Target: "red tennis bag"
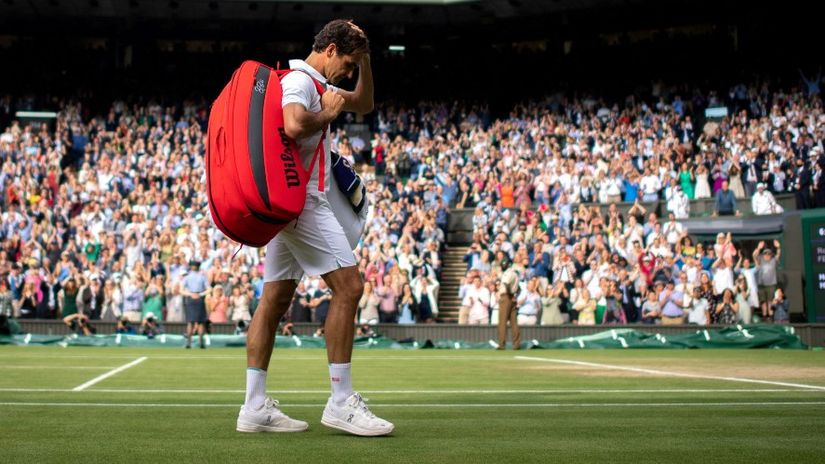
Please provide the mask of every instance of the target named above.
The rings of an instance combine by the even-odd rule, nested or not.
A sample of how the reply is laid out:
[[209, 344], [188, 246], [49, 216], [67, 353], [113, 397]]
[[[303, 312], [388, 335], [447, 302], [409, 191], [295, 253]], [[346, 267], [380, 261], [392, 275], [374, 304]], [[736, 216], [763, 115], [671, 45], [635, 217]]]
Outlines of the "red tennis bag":
[[[281, 79], [292, 70], [276, 70], [255, 61], [244, 61], [212, 105], [209, 119], [205, 163], [208, 202], [215, 225], [229, 238], [241, 244], [256, 247], [264, 246], [303, 211], [307, 185], [315, 164], [320, 155], [320, 178], [324, 179], [323, 135], [308, 169], [303, 166], [298, 146], [295, 141], [286, 135], [281, 101], [282, 97]], [[313, 78], [319, 94], [325, 89]]]

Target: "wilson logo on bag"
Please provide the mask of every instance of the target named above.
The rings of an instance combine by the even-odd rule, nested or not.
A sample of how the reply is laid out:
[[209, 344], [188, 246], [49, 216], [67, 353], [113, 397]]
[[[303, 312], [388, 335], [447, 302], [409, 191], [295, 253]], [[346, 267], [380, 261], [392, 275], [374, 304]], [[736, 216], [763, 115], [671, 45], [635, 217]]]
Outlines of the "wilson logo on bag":
[[[281, 103], [282, 96], [281, 79], [294, 70], [276, 70], [255, 61], [244, 61], [213, 104], [209, 118], [205, 165], [209, 206], [215, 225], [229, 238], [241, 244], [256, 247], [264, 246], [301, 213], [305, 202], [307, 185], [316, 162], [319, 162], [320, 179], [324, 178], [323, 134], [308, 169], [303, 166], [297, 143], [286, 134]], [[319, 94], [324, 92], [323, 86], [313, 78]]]

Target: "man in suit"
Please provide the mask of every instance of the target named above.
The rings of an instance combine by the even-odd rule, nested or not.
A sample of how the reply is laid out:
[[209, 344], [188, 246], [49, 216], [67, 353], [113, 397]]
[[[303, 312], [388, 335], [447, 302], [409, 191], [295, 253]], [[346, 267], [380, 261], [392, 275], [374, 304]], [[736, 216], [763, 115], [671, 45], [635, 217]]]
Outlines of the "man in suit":
[[817, 160], [814, 164], [813, 182], [814, 198], [814, 205], [818, 208], [825, 207], [825, 160]]
[[761, 180], [762, 172], [761, 166], [757, 159], [755, 152], [749, 151], [745, 157], [741, 164], [743, 181], [747, 197], [751, 197], [756, 192], [756, 184]]
[[811, 191], [813, 180], [812, 174], [810, 169], [803, 159], [797, 157], [796, 162], [796, 169], [794, 173], [794, 190], [796, 197], [797, 209], [806, 209], [811, 207]]
[[765, 183], [768, 191], [777, 194], [786, 192], [788, 184], [791, 180], [788, 173], [793, 174], [793, 168], [789, 165], [784, 172], [779, 165], [775, 165], [772, 172], [767, 171], [763, 171], [763, 178], [762, 183]]
[[100, 318], [104, 295], [97, 275], [90, 278], [89, 283], [81, 288], [78, 308], [81, 313], [85, 315], [90, 319], [95, 320]]
[[627, 323], [634, 323], [638, 321], [639, 317], [638, 307], [636, 303], [636, 299], [639, 295], [636, 290], [634, 281], [631, 280], [626, 270], [622, 269], [619, 273], [619, 283], [618, 288], [622, 295], [621, 301], [621, 305], [625, 313]]

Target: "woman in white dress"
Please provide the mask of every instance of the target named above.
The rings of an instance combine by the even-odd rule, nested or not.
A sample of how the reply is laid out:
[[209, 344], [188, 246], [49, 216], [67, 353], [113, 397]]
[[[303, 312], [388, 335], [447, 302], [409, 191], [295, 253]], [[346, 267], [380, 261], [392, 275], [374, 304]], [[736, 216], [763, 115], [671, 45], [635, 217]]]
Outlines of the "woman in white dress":
[[710, 186], [708, 180], [708, 171], [704, 165], [700, 165], [696, 171], [696, 176], [695, 199], [711, 198], [711, 191]]
[[472, 285], [468, 288], [463, 301], [463, 305], [469, 308], [468, 324], [473, 325], [484, 325], [489, 324], [490, 318], [490, 305], [492, 297], [491, 293], [488, 288], [482, 285], [482, 280], [480, 276], [476, 275], [473, 279]]
[[736, 199], [742, 199], [746, 198], [746, 195], [741, 175], [741, 170], [738, 164], [733, 164], [729, 169], [728, 173], [729, 185], [730, 190], [733, 191], [734, 195]]

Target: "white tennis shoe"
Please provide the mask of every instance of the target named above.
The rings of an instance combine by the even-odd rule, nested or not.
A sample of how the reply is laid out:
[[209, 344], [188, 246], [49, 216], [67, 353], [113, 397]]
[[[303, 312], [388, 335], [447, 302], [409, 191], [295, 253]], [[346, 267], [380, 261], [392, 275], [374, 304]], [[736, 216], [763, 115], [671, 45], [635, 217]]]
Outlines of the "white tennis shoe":
[[330, 397], [324, 410], [321, 423], [326, 426], [347, 432], [355, 435], [364, 436], [377, 436], [386, 435], [392, 432], [394, 428], [393, 424], [374, 415], [369, 409], [364, 399], [357, 393], [353, 393], [345, 402], [342, 406], [337, 406]]
[[264, 406], [260, 409], [256, 411], [250, 411], [244, 406], [241, 407], [237, 421], [236, 431], [240, 432], [300, 432], [308, 429], [308, 423], [303, 421], [292, 419], [282, 412], [278, 407], [278, 401], [267, 396]]

